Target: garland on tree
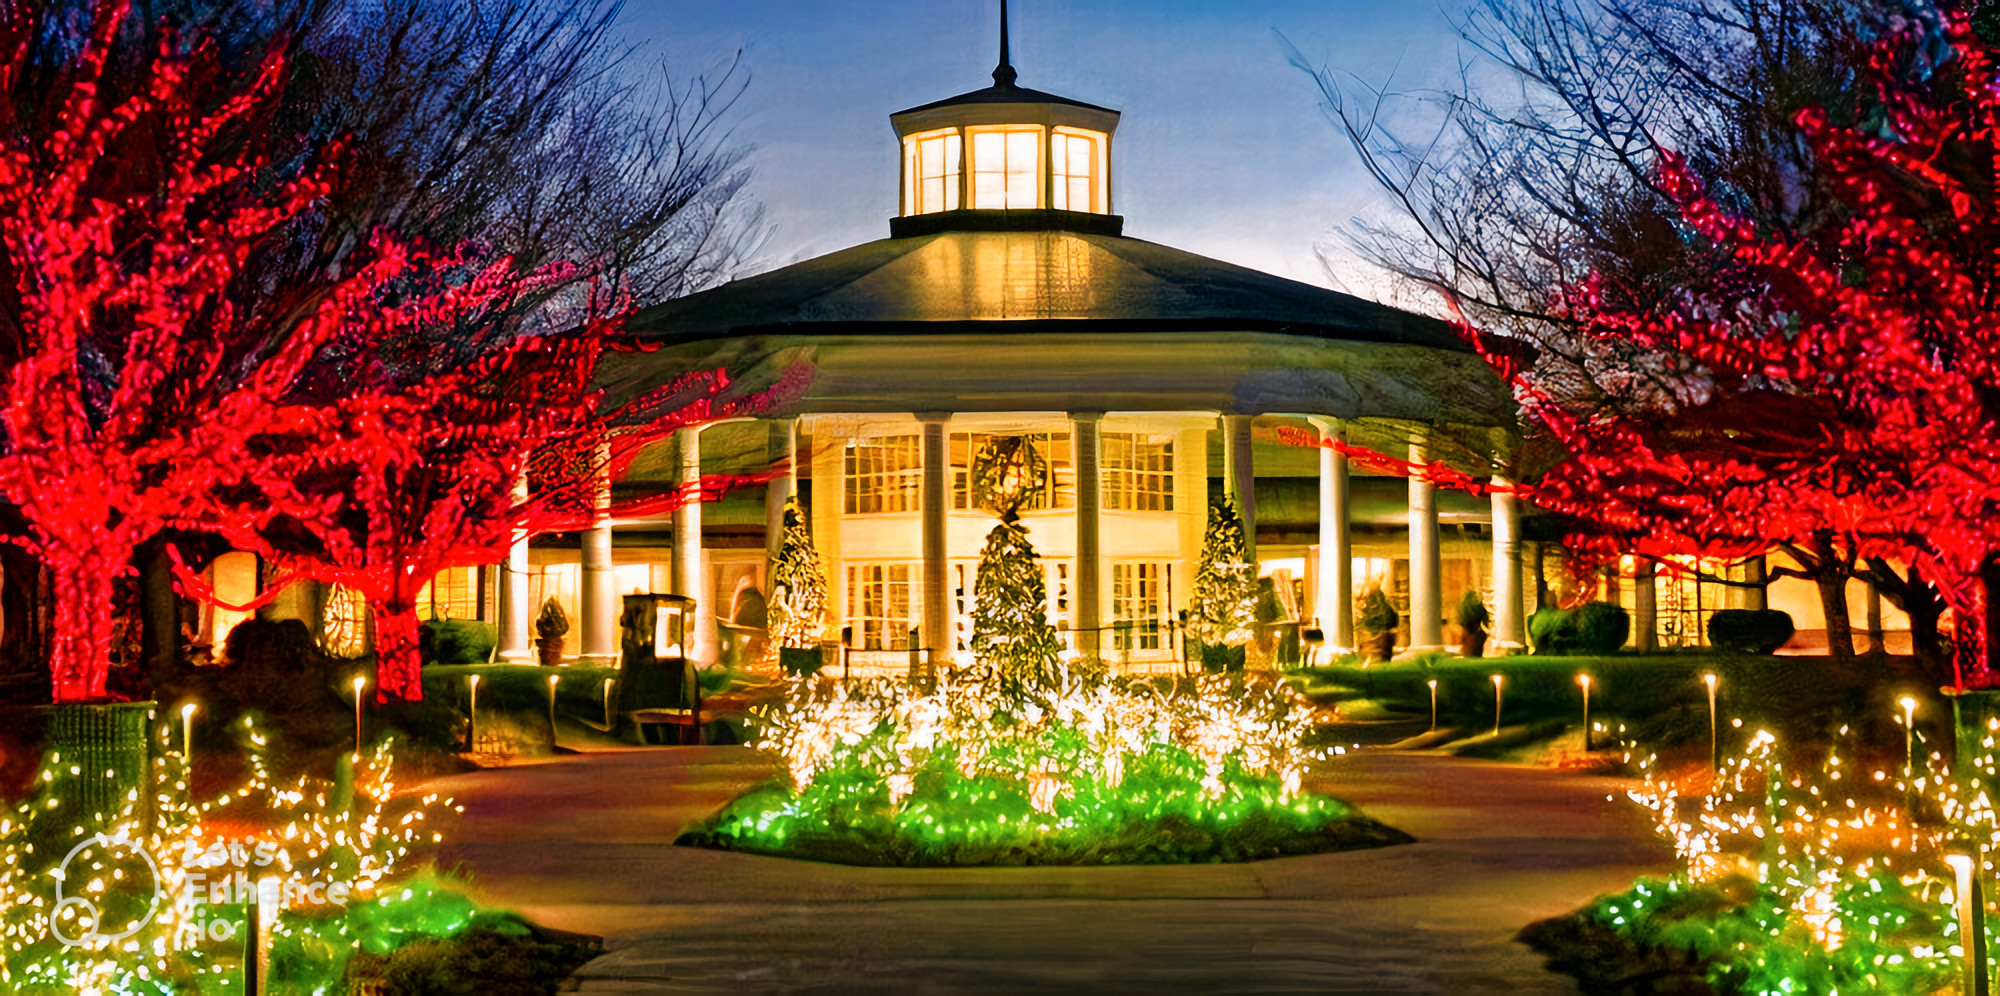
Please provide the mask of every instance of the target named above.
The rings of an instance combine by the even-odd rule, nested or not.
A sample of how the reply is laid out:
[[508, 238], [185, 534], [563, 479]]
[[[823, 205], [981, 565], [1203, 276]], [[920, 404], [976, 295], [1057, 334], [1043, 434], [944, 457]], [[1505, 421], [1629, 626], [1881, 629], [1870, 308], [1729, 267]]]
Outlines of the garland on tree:
[[1247, 560], [1244, 527], [1233, 498], [1227, 497], [1210, 505], [1208, 522], [1190, 599], [1188, 633], [1206, 644], [1235, 647], [1245, 645], [1254, 640], [1258, 591], [1256, 566]]
[[1047, 591], [1038, 557], [1022, 525], [1009, 514], [989, 532], [978, 569], [974, 591], [972, 651], [976, 662], [997, 672], [1004, 690], [1017, 696], [1053, 686], [1061, 645], [1054, 626], [1046, 619]]
[[783, 510], [782, 538], [773, 572], [772, 599], [769, 608], [770, 645], [774, 656], [777, 648], [810, 649], [816, 647], [825, 629], [825, 612], [828, 599], [824, 571], [796, 498], [787, 500]]

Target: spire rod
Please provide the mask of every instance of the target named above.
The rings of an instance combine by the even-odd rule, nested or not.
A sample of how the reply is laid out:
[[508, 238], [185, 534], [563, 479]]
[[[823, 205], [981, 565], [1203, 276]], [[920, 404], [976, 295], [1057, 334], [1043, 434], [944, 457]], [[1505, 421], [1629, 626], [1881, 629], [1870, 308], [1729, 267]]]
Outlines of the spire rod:
[[1000, 0], [999, 62], [992, 74], [996, 86], [1012, 86], [1017, 78], [1017, 74], [1011, 63], [1009, 47], [1007, 7], [1007, 0]]

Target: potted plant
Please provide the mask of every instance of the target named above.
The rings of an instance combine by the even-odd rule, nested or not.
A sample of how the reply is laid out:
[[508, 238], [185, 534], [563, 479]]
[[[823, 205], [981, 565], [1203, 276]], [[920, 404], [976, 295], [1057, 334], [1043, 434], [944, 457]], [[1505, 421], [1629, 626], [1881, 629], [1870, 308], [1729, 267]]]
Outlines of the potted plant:
[[535, 622], [537, 638], [536, 642], [540, 664], [546, 667], [558, 666], [561, 662], [564, 648], [564, 637], [570, 628], [566, 614], [555, 598], [550, 597], [543, 603]]
[[1400, 617], [1380, 587], [1372, 587], [1364, 594], [1356, 623], [1360, 636], [1358, 649], [1362, 651], [1370, 661], [1387, 661], [1393, 654]]
[[1486, 629], [1490, 616], [1478, 590], [1469, 588], [1464, 593], [1457, 608], [1455, 621], [1462, 633], [1461, 649], [1463, 656], [1471, 658], [1482, 657], [1488, 637]]

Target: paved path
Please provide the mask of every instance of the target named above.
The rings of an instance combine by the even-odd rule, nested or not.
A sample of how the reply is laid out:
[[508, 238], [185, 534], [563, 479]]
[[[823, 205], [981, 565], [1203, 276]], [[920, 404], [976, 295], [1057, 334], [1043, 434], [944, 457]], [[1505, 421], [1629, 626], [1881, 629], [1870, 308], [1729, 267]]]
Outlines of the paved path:
[[672, 748], [579, 755], [547, 764], [459, 776], [437, 782], [468, 809], [444, 861], [468, 863], [485, 897], [554, 927], [604, 935], [608, 952], [578, 973], [582, 993], [754, 992], [985, 993], [1574, 993], [1511, 936], [1521, 925], [1574, 907], [1665, 863], [1630, 804], [1605, 800], [1621, 786], [1609, 779], [1419, 754], [1359, 753], [1334, 761], [1320, 787], [1417, 836], [1420, 843], [1378, 850], [1227, 865], [1128, 868], [876, 869], [833, 866], [669, 846], [683, 825], [716, 809], [766, 770], [743, 748]]

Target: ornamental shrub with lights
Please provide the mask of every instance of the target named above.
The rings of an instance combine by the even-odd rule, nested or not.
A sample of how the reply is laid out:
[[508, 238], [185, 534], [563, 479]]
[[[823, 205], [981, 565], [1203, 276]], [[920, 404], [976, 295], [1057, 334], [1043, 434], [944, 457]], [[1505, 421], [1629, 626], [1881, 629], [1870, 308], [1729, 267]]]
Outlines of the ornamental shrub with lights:
[[[1233, 497], [1225, 497], [1209, 506], [1208, 522], [1189, 601], [1188, 634], [1203, 642], [1203, 661], [1212, 671], [1226, 667], [1241, 670], [1243, 649], [1255, 636], [1258, 590], [1257, 567], [1247, 561], [1245, 528]], [[1211, 648], [1233, 651], [1228, 653], [1211, 654]]]
[[1304, 745], [1319, 724], [1319, 708], [1279, 680], [1214, 676], [1173, 689], [1142, 683], [1061, 681], [1033, 699], [1016, 699], [984, 684], [946, 679], [934, 693], [917, 693], [896, 682], [795, 681], [783, 703], [760, 711], [753, 745], [783, 761], [786, 779], [738, 799], [681, 843], [856, 864], [929, 865], [1171, 863], [1242, 860], [1402, 843], [1411, 839], [1338, 800], [1302, 789], [1309, 764], [1330, 752]]
[[[1917, 772], [1857, 771], [1839, 751], [1852, 737], [1843, 727], [1834, 748], [1811, 756], [1780, 759], [1773, 735], [1758, 731], [1741, 756], [1727, 759], [1709, 792], [1662, 772], [1652, 757], [1639, 763], [1645, 779], [1629, 796], [1651, 812], [1657, 832], [1674, 847], [1680, 868], [1671, 878], [1642, 880], [1624, 893], [1599, 898], [1576, 916], [1617, 934], [1640, 953], [1665, 952], [1668, 963], [1693, 966], [1721, 994], [1899, 994], [1943, 991], [1958, 972], [1955, 876], [1946, 855], [1987, 853], [2000, 844], [2000, 825], [1980, 779], [1955, 776], [1935, 754]], [[1995, 732], [1989, 730], [1974, 772], [1992, 777]], [[1925, 812], [1921, 821], [1910, 818], [1911, 799]]]
[[243, 784], [212, 799], [191, 799], [184, 757], [160, 750], [146, 788], [129, 790], [116, 814], [76, 812], [81, 793], [63, 783], [114, 777], [53, 752], [46, 757], [33, 793], [0, 818], [0, 990], [32, 996], [80, 993], [174, 995], [239, 992], [246, 905], [260, 889], [270, 927], [274, 991], [337, 992], [346, 960], [364, 944], [374, 951], [419, 936], [453, 936], [477, 918], [469, 903], [433, 879], [410, 879], [405, 865], [413, 847], [437, 841], [434, 816], [450, 802], [433, 795], [393, 800], [392, 758], [386, 743], [364, 758], [345, 758], [333, 782], [303, 777], [288, 785], [273, 784], [264, 736], [247, 720], [232, 730], [245, 741], [250, 773]]

